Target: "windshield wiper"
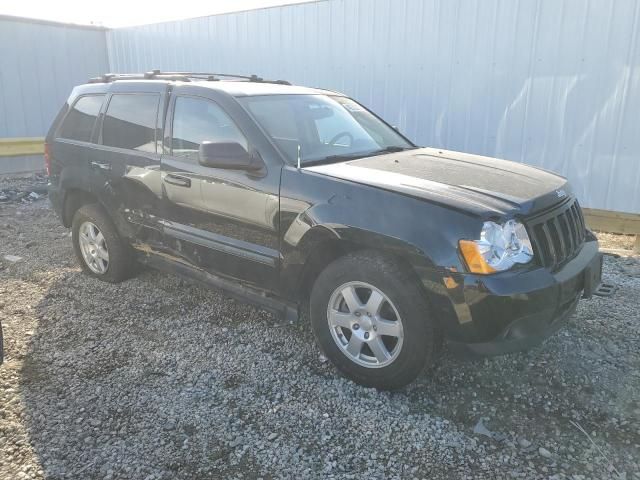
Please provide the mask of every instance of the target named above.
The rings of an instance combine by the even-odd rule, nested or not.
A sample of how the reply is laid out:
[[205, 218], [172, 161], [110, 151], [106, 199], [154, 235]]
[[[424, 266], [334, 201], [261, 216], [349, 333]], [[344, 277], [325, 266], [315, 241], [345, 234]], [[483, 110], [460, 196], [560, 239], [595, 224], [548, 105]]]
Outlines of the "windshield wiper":
[[365, 152], [361, 152], [349, 154], [331, 155], [320, 159], [307, 161], [303, 163], [303, 167], [330, 163], [334, 163], [352, 160], [390, 153], [394, 153], [417, 148], [420, 147], [412, 147], [389, 146], [382, 149]]

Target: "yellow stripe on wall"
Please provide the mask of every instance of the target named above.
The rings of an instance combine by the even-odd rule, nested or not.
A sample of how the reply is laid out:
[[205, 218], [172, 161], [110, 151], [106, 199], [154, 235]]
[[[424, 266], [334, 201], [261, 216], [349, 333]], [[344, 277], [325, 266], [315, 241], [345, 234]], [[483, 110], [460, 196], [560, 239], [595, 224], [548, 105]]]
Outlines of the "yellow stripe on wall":
[[8, 157], [32, 155], [44, 154], [44, 137], [22, 137], [20, 138], [0, 138], [0, 157]]
[[583, 208], [584, 217], [587, 225], [590, 229], [612, 233], [625, 234], [640, 234], [640, 214], [636, 214], [619, 212], [615, 212], [604, 210]]

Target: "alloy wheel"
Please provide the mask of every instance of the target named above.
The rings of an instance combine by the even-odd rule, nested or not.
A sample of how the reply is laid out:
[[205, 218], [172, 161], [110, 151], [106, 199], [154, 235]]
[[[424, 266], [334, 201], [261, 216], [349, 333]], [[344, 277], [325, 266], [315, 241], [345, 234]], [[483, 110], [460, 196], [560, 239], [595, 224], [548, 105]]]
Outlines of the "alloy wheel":
[[105, 274], [109, 265], [109, 255], [106, 240], [98, 227], [92, 222], [86, 221], [80, 225], [78, 239], [80, 248], [84, 261], [91, 271], [99, 275]]
[[332, 337], [338, 347], [350, 360], [359, 365], [369, 368], [379, 368], [387, 366], [396, 360], [401, 351], [404, 337], [402, 320], [396, 308], [388, 297], [376, 287], [366, 282], [347, 282], [335, 289], [330, 298], [327, 313], [327, 318]]

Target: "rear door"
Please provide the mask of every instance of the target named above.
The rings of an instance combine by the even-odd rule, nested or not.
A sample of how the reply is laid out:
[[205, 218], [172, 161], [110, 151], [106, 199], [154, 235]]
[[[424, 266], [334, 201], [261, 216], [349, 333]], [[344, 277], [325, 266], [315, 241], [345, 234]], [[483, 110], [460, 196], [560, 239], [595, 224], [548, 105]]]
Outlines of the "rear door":
[[106, 193], [103, 201], [110, 210], [121, 232], [133, 241], [134, 245], [146, 249], [150, 245], [159, 245], [162, 235], [158, 219], [161, 197], [160, 158], [161, 152], [158, 146], [161, 142], [165, 103], [167, 94], [167, 83], [118, 82], [113, 85], [101, 118], [98, 145], [90, 152], [88, 161], [97, 186]]
[[[91, 176], [88, 166], [88, 155], [97, 134], [95, 126], [107, 94], [93, 92], [74, 97], [62, 120], [55, 131], [50, 133], [50, 156], [52, 164], [51, 181], [55, 183], [59, 180], [59, 175], [63, 167], [68, 168], [73, 172], [74, 179], [80, 179], [85, 183], [81, 185], [75, 184], [69, 187], [74, 188], [83, 188], [87, 190], [91, 190], [90, 180]], [[60, 185], [66, 189], [70, 185]]]
[[185, 86], [176, 86], [172, 95], [170, 114], [165, 133], [165, 153], [162, 158], [162, 171], [164, 198], [162, 215], [165, 220], [165, 241], [175, 254], [185, 259], [195, 267], [267, 290], [276, 290], [278, 283], [279, 253], [278, 248], [278, 200], [281, 164], [269, 165], [268, 158], [264, 171], [258, 173], [201, 166], [198, 160], [198, 147], [204, 141], [237, 142], [254, 155], [260, 155], [262, 139], [239, 105], [231, 98], [214, 91], [198, 91]]

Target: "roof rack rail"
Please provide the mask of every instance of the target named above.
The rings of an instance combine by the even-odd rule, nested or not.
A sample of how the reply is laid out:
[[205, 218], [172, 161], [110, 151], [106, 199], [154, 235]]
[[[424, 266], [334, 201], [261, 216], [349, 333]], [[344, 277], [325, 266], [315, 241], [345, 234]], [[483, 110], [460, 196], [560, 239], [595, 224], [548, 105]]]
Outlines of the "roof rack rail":
[[108, 83], [119, 80], [148, 80], [152, 79], [173, 80], [189, 81], [189, 78], [185, 76], [174, 75], [156, 74], [153, 71], [141, 74], [129, 74], [107, 73], [97, 77], [93, 77], [89, 79], [88, 83]]
[[115, 73], [107, 73], [97, 77], [90, 78], [88, 83], [108, 83], [119, 80], [151, 80], [155, 79], [162, 80], [185, 81], [199, 80], [212, 81], [219, 81], [223, 78], [238, 79], [245, 81], [260, 83], [269, 83], [285, 85], [291, 85], [291, 83], [285, 80], [268, 80], [254, 74], [248, 76], [242, 75], [221, 73], [199, 72], [164, 72], [160, 70], [152, 70], [144, 73], [125, 74]]

